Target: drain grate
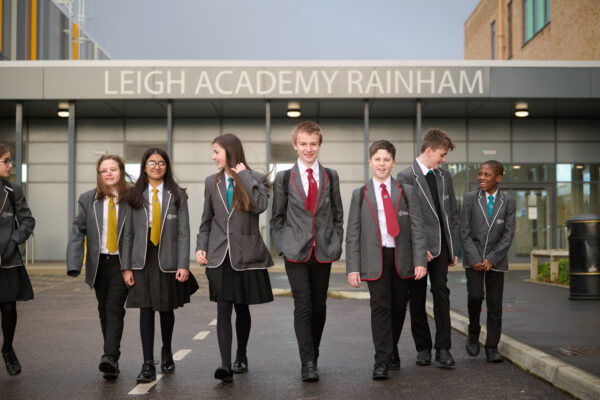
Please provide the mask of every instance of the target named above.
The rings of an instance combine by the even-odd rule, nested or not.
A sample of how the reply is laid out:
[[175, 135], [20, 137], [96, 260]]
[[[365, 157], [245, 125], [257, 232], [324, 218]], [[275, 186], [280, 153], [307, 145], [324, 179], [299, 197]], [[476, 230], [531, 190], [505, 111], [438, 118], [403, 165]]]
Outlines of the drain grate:
[[586, 347], [573, 346], [569, 347], [561, 347], [556, 350], [563, 355], [570, 356], [596, 356], [600, 355], [600, 347]]

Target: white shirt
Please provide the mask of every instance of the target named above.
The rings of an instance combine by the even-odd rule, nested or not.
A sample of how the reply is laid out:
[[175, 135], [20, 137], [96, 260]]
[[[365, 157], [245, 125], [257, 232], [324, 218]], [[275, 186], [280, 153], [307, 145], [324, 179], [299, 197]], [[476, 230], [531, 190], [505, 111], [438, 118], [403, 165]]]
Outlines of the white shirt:
[[[382, 244], [383, 247], [395, 248], [395, 240], [393, 236], [389, 235], [387, 228], [387, 223], [386, 219], [384, 206], [383, 202], [382, 193], [381, 183], [373, 178], [374, 189], [376, 197], [378, 214], [378, 219]], [[386, 189], [391, 197], [391, 177], [388, 178], [385, 183]]]
[[[228, 175], [226, 171], [225, 170], [223, 171], [224, 173], [225, 187], [227, 191], [229, 184], [229, 178], [233, 178], [232, 177]], [[235, 188], [235, 181], [232, 182]]]
[[[304, 193], [308, 196], [309, 187], [307, 167], [302, 163], [299, 158], [297, 162], [304, 190]], [[317, 161], [311, 167], [313, 172], [313, 176], [315, 180], [317, 185], [317, 190], [319, 187], [319, 165]]]
[[428, 171], [433, 169], [428, 168], [417, 158], [416, 160], [422, 171], [423, 175], [427, 175]]
[[[100, 254], [112, 254], [114, 255], [119, 254], [118, 248], [113, 254], [107, 248], [107, 240], [108, 218], [108, 213], [109, 197], [105, 196], [103, 203], [103, 219], [102, 226], [101, 243]], [[117, 197], [117, 192], [114, 192], [113, 201], [115, 205], [115, 211], [117, 218], [117, 224], [118, 222], [118, 214], [119, 206], [117, 202], [118, 198]], [[118, 231], [118, 224], [117, 229]]]
[[487, 201], [489, 205], [489, 196], [492, 195], [494, 199], [494, 205], [495, 203], [498, 192], [498, 190], [496, 190], [493, 194], [486, 191], [485, 193], [486, 197], [486, 201]]
[[[149, 199], [148, 226], [151, 227], [152, 219], [152, 209], [153, 189], [152, 185], [148, 185], [148, 191], [149, 195], [148, 197]], [[157, 187], [155, 188], [159, 190], [158, 191], [157, 194], [159, 206], [162, 211], [161, 203], [163, 195], [163, 192], [164, 182]]]

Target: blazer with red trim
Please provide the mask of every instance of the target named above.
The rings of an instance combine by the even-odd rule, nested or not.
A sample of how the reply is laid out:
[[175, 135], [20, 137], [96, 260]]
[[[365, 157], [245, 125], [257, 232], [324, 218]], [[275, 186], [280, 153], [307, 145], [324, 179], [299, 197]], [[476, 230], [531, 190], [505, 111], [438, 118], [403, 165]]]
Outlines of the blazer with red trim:
[[319, 189], [314, 213], [306, 210], [305, 205], [306, 196], [297, 164], [292, 167], [287, 190], [287, 202], [283, 184], [285, 171], [280, 171], [276, 176], [273, 191], [272, 217], [270, 221], [270, 228], [271, 240], [279, 255], [283, 255], [288, 261], [300, 263], [306, 262], [311, 258], [313, 247], [313, 238], [315, 243], [315, 257], [318, 262], [327, 263], [338, 260], [342, 252], [343, 230], [343, 210], [339, 187], [339, 178], [337, 172], [331, 169], [331, 180], [327, 175], [323, 166], [319, 162]]
[[[359, 272], [362, 281], [377, 280], [381, 277], [383, 266], [383, 259], [376, 196], [372, 180], [369, 180], [364, 186], [353, 191], [346, 233], [346, 265], [347, 273]], [[392, 177], [391, 182], [392, 189], [390, 194], [400, 229], [400, 232], [395, 241], [395, 263], [396, 271], [400, 278], [406, 279], [414, 277], [414, 266], [427, 266], [425, 228], [421, 213], [413, 187], [406, 184], [402, 185]]]

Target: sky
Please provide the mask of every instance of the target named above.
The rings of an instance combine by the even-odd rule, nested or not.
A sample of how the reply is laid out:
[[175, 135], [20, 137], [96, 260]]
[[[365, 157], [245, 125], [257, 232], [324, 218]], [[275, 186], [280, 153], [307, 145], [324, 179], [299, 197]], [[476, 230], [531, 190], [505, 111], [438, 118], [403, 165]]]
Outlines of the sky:
[[113, 59], [196, 60], [456, 60], [464, 59], [464, 23], [480, 0], [344, 0], [100, 0], [85, 0], [85, 29]]

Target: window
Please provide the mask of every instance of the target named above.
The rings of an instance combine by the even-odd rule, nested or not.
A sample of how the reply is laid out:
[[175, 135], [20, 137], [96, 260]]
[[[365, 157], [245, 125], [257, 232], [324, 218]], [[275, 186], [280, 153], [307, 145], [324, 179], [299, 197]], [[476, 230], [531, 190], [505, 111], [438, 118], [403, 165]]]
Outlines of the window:
[[491, 22], [491, 59], [496, 59], [497, 50], [496, 31], [496, 21]]
[[512, 42], [513, 38], [512, 31], [512, 18], [513, 14], [512, 5], [512, 1], [510, 1], [507, 5], [507, 32], [508, 30], [507, 39], [507, 57], [508, 59], [512, 59], [513, 55], [513, 51]]
[[523, 0], [523, 11], [524, 43], [528, 42], [531, 39], [550, 22], [550, 0]]

